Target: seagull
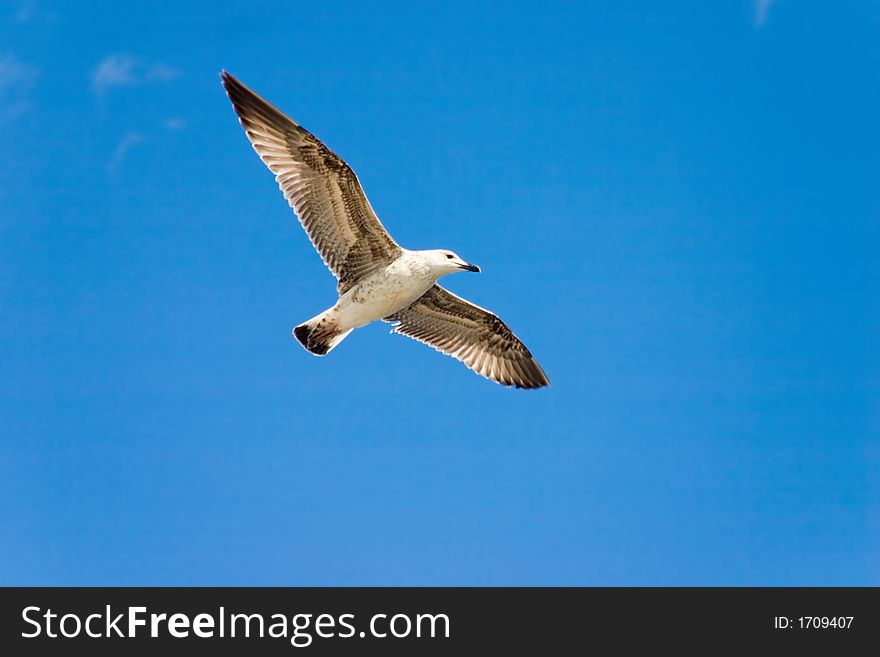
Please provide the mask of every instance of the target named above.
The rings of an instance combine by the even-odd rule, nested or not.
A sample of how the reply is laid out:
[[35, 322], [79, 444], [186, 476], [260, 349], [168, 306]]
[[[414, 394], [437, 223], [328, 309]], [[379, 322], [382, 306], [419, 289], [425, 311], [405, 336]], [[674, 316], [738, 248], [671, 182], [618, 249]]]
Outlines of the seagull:
[[222, 83], [251, 145], [274, 175], [282, 192], [320, 256], [338, 280], [338, 301], [330, 308], [294, 328], [292, 334], [308, 352], [322, 357], [330, 352], [355, 329], [379, 320], [393, 324], [393, 331], [416, 340], [458, 360], [478, 374], [502, 385], [528, 389], [549, 386], [549, 379], [529, 351], [502, 320], [494, 314], [459, 297], [435, 283], [440, 277], [460, 271], [477, 272], [481, 270], [447, 249], [409, 250], [398, 245], [378, 220], [353, 170], [320, 140], [227, 72], [221, 71]]

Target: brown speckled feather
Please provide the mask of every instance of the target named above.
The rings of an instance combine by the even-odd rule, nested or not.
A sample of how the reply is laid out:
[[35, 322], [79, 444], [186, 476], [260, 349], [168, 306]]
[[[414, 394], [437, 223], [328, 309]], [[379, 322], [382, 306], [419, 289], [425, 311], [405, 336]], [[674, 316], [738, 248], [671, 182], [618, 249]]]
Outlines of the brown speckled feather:
[[383, 320], [396, 324], [395, 331], [428, 345], [461, 361], [476, 373], [504, 385], [522, 388], [537, 388], [549, 385], [549, 381], [542, 369], [525, 346], [496, 315], [457, 296], [435, 284], [428, 292], [408, 307]]
[[221, 75], [224, 86], [250, 142], [263, 161], [274, 174], [282, 192], [327, 266], [339, 280], [339, 290], [342, 294], [363, 276], [378, 266], [391, 262], [401, 254], [401, 250], [382, 225], [370, 205], [353, 170], [313, 135], [225, 71]]

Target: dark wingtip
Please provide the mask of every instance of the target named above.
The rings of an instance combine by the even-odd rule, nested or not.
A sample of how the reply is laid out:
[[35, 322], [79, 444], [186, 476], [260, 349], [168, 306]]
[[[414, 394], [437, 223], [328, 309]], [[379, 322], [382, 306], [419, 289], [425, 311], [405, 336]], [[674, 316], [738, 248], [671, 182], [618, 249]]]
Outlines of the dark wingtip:
[[220, 74], [221, 82], [228, 92], [231, 86], [241, 85], [236, 78], [230, 73], [225, 69], [221, 69]]
[[525, 384], [514, 384], [515, 388], [526, 390], [535, 390], [551, 386], [549, 381], [545, 381], [543, 382], [529, 382]]
[[547, 387], [550, 387], [551, 383], [550, 383], [549, 379], [543, 371], [543, 369], [538, 366], [540, 373], [540, 378], [533, 387], [536, 389]]
[[549, 379], [544, 371], [533, 358], [527, 370], [527, 377], [520, 383], [516, 383], [514, 387], [521, 389], [538, 389], [551, 386]]
[[237, 78], [226, 70], [223, 68], [220, 72], [221, 83], [226, 90], [228, 94], [237, 93], [241, 93], [245, 90], [249, 91]]

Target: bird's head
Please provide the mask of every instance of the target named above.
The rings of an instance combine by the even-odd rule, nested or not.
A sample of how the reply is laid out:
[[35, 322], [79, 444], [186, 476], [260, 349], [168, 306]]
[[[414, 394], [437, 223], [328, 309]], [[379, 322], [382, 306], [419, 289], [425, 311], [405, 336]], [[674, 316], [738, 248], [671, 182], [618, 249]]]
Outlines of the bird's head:
[[440, 272], [440, 276], [460, 271], [480, 272], [479, 266], [468, 263], [452, 251], [440, 249], [426, 252], [429, 258], [430, 265], [434, 271]]

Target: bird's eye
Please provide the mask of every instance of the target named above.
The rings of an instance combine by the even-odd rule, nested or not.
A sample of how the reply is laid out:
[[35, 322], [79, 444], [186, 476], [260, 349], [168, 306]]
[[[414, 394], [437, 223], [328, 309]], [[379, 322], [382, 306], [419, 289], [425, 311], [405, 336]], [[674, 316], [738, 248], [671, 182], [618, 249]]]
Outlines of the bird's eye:
[[449, 259], [452, 259], [454, 256], [452, 254], [448, 254], [445, 256]]

